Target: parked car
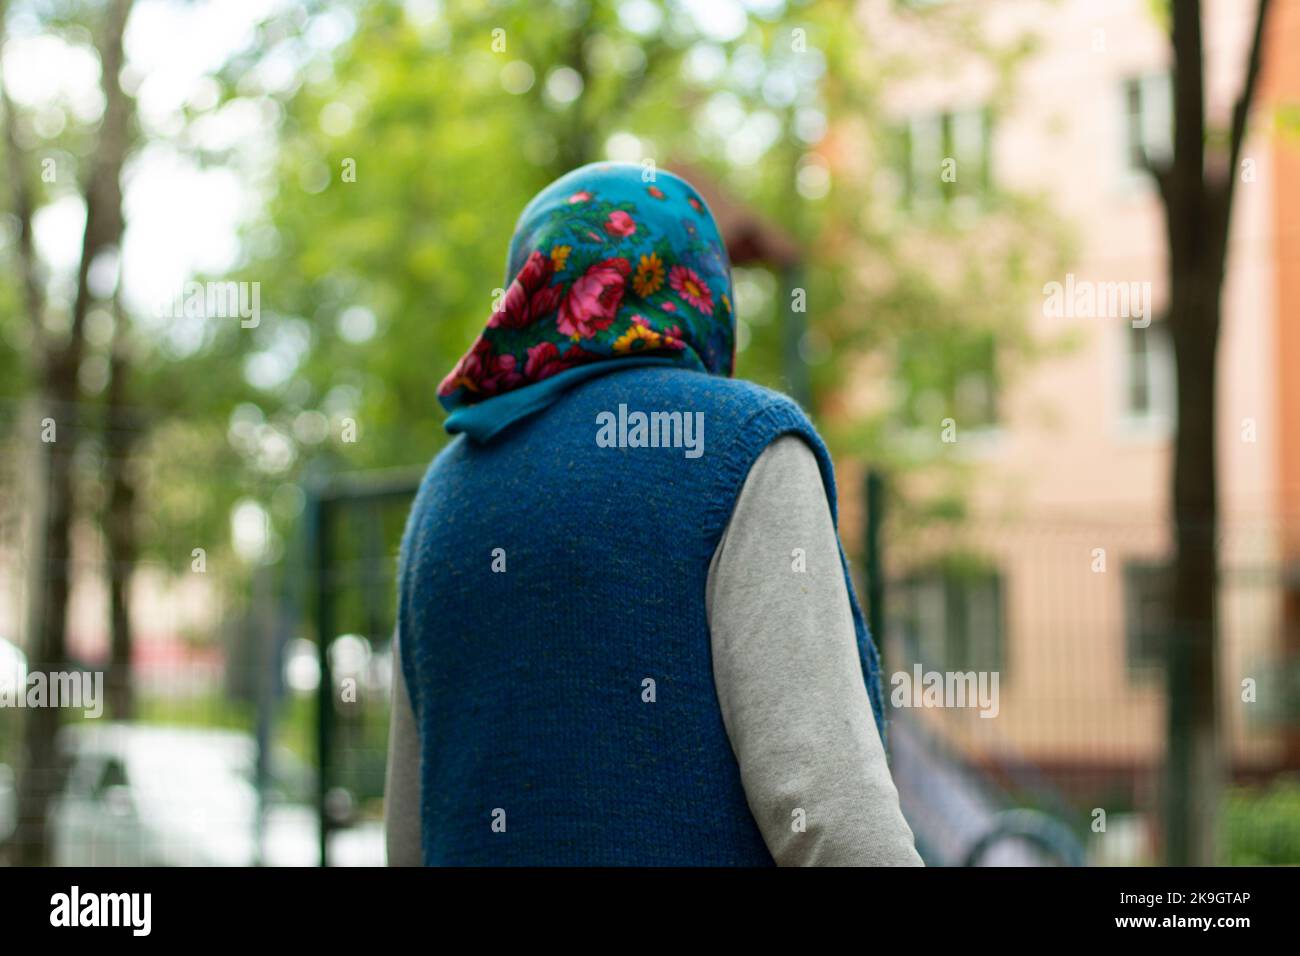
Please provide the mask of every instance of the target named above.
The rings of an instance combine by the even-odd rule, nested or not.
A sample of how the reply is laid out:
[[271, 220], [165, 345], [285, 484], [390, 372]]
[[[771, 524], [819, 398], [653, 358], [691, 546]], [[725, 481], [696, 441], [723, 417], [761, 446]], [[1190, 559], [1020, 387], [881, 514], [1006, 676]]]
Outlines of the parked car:
[[[308, 866], [318, 863], [318, 819], [312, 800], [313, 774], [285, 750], [277, 750], [272, 759], [259, 840], [259, 803], [255, 784], [256, 744], [252, 736], [239, 732], [141, 725], [85, 723], [66, 728], [59, 741], [68, 768], [64, 788], [52, 807], [49, 826], [53, 860], [57, 865]], [[330, 862], [337, 865], [382, 865], [384, 858], [382, 827], [373, 821], [335, 830], [330, 836]]]

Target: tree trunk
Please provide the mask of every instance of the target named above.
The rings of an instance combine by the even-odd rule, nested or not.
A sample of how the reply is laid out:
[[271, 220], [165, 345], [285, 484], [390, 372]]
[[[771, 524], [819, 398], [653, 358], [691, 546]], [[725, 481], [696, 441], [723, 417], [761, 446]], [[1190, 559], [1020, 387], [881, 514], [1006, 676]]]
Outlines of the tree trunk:
[[1173, 0], [1171, 5], [1174, 64], [1174, 151], [1171, 165], [1153, 171], [1165, 207], [1171, 294], [1169, 320], [1177, 372], [1177, 421], [1171, 494], [1175, 552], [1167, 654], [1167, 712], [1168, 748], [1165, 787], [1165, 862], [1170, 865], [1214, 865], [1217, 861], [1218, 802], [1223, 772], [1219, 726], [1217, 666], [1218, 511], [1216, 465], [1217, 358], [1228, 235], [1238, 163], [1260, 70], [1262, 41], [1270, 0], [1259, 0], [1245, 78], [1232, 117], [1229, 147], [1212, 170], [1207, 170], [1202, 31], [1199, 0]]
[[134, 423], [126, 404], [129, 365], [124, 346], [124, 318], [119, 314], [117, 335], [111, 360], [105, 424], [105, 446], [107, 497], [104, 525], [109, 573], [110, 617], [110, 663], [106, 681], [107, 709], [114, 719], [127, 720], [134, 716], [133, 686], [131, 676], [132, 643], [129, 587], [137, 556], [135, 517], [135, 488], [131, 473], [131, 459], [135, 445]]
[[[76, 367], [69, 365], [65, 354], [50, 363], [41, 404], [40, 416], [55, 421], [55, 441], [37, 445], [40, 458], [39, 474], [42, 496], [31, 549], [32, 592], [29, 610], [27, 652], [30, 671], [61, 671], [67, 669], [65, 630], [71, 571], [70, 551], [73, 498], [73, 461], [76, 443]], [[22, 768], [17, 790], [17, 829], [13, 837], [18, 865], [39, 865], [45, 862], [46, 840], [45, 832], [46, 808], [58, 785], [55, 741], [59, 726], [59, 711], [51, 706], [24, 710]]]
[[[78, 436], [78, 374], [83, 355], [85, 321], [92, 299], [89, 283], [90, 266], [100, 254], [120, 243], [123, 228], [120, 178], [130, 139], [130, 101], [118, 81], [123, 62], [123, 34], [133, 0], [110, 0], [98, 46], [105, 106], [98, 142], [85, 187], [86, 216], [70, 332], [65, 343], [45, 345], [38, 371], [43, 378], [41, 415], [55, 420], [56, 441], [40, 443], [40, 475], [44, 497], [33, 544], [33, 580], [27, 648], [32, 669], [65, 670], [67, 666], [66, 630], [71, 571], [71, 533], [74, 511], [73, 467]], [[46, 817], [49, 803], [59, 783], [55, 747], [60, 712], [52, 707], [25, 710], [22, 768], [18, 783], [18, 830], [15, 836], [16, 862], [35, 866], [47, 861]], [[6, 102], [9, 143], [14, 143], [12, 103]], [[35, 269], [34, 260], [25, 264], [29, 273]], [[41, 316], [32, 317], [39, 329]]]
[[1198, 294], [1194, 288], [1170, 313], [1178, 375], [1177, 394], [1178, 425], [1175, 440], [1172, 496], [1176, 552], [1173, 579], [1167, 682], [1169, 739], [1167, 793], [1166, 862], [1170, 865], [1213, 865], [1216, 859], [1217, 806], [1222, 772], [1218, 726], [1217, 641], [1217, 521], [1215, 419], [1217, 337], [1219, 302], [1217, 285]]

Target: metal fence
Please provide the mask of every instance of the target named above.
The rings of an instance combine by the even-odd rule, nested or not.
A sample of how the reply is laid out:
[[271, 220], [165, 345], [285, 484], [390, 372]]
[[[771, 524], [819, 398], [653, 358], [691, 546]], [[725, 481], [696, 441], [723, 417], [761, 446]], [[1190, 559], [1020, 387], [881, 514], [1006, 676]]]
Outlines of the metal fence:
[[[960, 522], [884, 533], [891, 547], [874, 572], [883, 579], [885, 677], [906, 705], [892, 710], [900, 730], [894, 742], [895, 775], [910, 815], [934, 861], [961, 863], [1007, 810], [1032, 807], [1062, 825], [1093, 862], [1130, 864], [1159, 863], [1170, 736], [1185, 731], [1169, 722], [1167, 667], [1171, 630], [1167, 612], [1171, 550], [1168, 525], [1155, 516], [1105, 518], [966, 517]], [[1273, 808], [1277, 862], [1300, 862], [1300, 801], [1294, 800], [1300, 722], [1297, 708], [1295, 587], [1278, 558], [1280, 530], [1274, 522], [1234, 514], [1225, 519], [1219, 543], [1219, 713], [1224, 752], [1223, 855], [1234, 862], [1257, 858], [1259, 838], [1241, 829], [1258, 802]], [[922, 700], [909, 690], [932, 674], [997, 678], [995, 700]]]

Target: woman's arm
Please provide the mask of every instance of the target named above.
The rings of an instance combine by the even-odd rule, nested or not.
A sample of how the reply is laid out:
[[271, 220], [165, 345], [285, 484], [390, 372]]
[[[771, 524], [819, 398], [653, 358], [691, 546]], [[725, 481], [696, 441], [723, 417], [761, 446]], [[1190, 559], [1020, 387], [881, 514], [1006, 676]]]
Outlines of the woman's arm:
[[[770, 445], [752, 466], [711, 564], [707, 595], [716, 687], [727, 731], [738, 761], [749, 805], [775, 861], [782, 865], [922, 865], [900, 806], [866, 692], [836, 536], [815, 455], [800, 438], [787, 434]], [[795, 570], [794, 549], [803, 549], [805, 571]]]

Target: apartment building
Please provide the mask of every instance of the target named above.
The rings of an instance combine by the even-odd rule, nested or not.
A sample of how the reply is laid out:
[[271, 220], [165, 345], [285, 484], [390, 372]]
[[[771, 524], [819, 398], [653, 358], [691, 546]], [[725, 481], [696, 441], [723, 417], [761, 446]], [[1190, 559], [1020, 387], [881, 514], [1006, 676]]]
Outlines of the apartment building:
[[[982, 719], [974, 708], [925, 711], [927, 724], [969, 759], [1008, 774], [1043, 775], [1075, 794], [1110, 795], [1139, 807], [1152, 800], [1166, 741], [1164, 690], [1160, 662], [1172, 541], [1167, 517], [1172, 464], [1174, 364], [1162, 314], [1168, 296], [1163, 209], [1142, 157], [1168, 154], [1172, 134], [1169, 38], [1145, 0], [992, 0], [975, 6], [986, 34], [999, 40], [1031, 32], [1039, 46], [1015, 74], [1010, 108], [991, 109], [1000, 78], [989, 63], [934, 54], [934, 67], [891, 85], [885, 98], [890, 118], [902, 131], [901, 200], [922, 212], [990, 189], [1047, 195], [1076, 242], [1066, 271], [1043, 277], [1043, 300], [1032, 304], [1031, 328], [1045, 339], [1068, 332], [1078, 345], [1007, 381], [994, 374], [960, 384], [961, 436], [954, 449], [971, 469], [970, 518], [957, 533], [947, 528], [891, 547], [887, 669], [999, 670], [1001, 703], [997, 719]], [[1243, 155], [1232, 224], [1219, 361], [1219, 487], [1221, 515], [1221, 710], [1234, 772], [1240, 777], [1300, 767], [1300, 706], [1293, 688], [1300, 647], [1300, 140], [1287, 133], [1286, 120], [1300, 111], [1300, 1], [1282, 0], [1274, 8], [1261, 88]], [[1255, 3], [1211, 0], [1205, 4], [1206, 96], [1211, 116], [1227, 119], [1244, 75]], [[897, 3], [863, 2], [862, 17], [882, 45], [926, 56], [927, 31]], [[966, 180], [962, 190], [945, 189], [944, 163], [954, 158]]]

